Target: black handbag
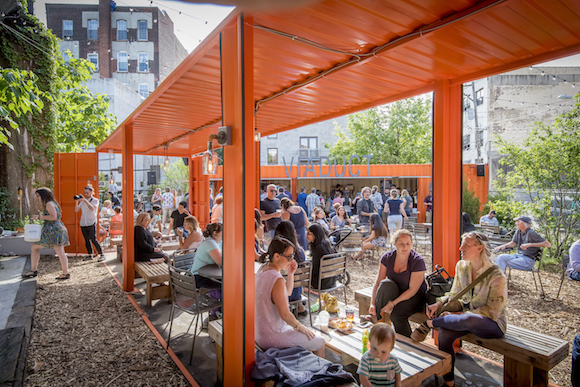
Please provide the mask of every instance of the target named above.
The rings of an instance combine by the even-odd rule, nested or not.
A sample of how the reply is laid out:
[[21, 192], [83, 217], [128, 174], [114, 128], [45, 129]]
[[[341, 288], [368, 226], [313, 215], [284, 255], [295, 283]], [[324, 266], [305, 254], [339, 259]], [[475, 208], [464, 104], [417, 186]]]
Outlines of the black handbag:
[[426, 276], [426, 280], [428, 287], [426, 294], [426, 300], [428, 305], [435, 303], [437, 298], [442, 296], [446, 293], [450, 291], [454, 280], [442, 266], [436, 265], [435, 269], [436, 270]]

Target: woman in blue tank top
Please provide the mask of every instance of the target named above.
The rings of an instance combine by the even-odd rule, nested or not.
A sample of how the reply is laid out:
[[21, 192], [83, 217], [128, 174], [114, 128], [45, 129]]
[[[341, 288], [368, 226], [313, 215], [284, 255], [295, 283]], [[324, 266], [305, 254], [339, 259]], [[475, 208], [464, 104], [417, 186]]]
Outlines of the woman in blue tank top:
[[407, 215], [405, 211], [405, 202], [399, 198], [398, 190], [394, 189], [390, 191], [390, 199], [387, 200], [387, 204], [384, 210], [388, 211], [388, 216], [387, 220], [389, 231], [392, 233], [397, 230], [402, 228], [403, 222], [403, 216], [407, 221], [408, 219]]

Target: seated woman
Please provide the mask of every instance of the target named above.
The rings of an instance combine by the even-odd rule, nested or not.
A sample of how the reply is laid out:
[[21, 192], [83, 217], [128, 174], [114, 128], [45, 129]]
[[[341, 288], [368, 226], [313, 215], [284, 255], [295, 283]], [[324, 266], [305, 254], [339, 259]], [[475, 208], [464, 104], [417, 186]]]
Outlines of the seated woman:
[[211, 222], [214, 223], [218, 223], [223, 224], [223, 196], [218, 196], [218, 197], [214, 199], [214, 204], [215, 203], [211, 211]]
[[112, 203], [110, 200], [106, 200], [103, 202], [103, 206], [101, 209], [99, 216], [102, 218], [110, 218], [114, 215], [114, 211], [112, 207]]
[[180, 249], [197, 249], [204, 239], [203, 235], [199, 226], [198, 220], [192, 215], [188, 215], [184, 220], [184, 228], [188, 233], [187, 237], [180, 246]]
[[[309, 224], [307, 231], [307, 239], [309, 243], [310, 251], [312, 259], [311, 282], [311, 287], [318, 290], [320, 264], [321, 260], [324, 255], [336, 253], [329, 240], [326, 233], [320, 224], [316, 223]], [[322, 279], [320, 290], [328, 289], [334, 287], [337, 279], [337, 277], [332, 277], [330, 278]]]
[[[411, 338], [416, 341], [423, 341], [432, 327], [439, 327], [438, 345], [441, 350], [452, 355], [452, 370], [443, 377], [447, 386], [454, 386], [454, 367], [455, 357], [452, 343], [458, 338], [466, 334], [471, 333], [482, 338], [499, 338], [504, 336], [507, 325], [505, 310], [507, 302], [507, 292], [506, 279], [502, 270], [493, 261], [488, 238], [485, 234], [477, 232], [470, 232], [462, 236], [462, 243], [459, 249], [463, 258], [456, 264], [456, 275], [450, 292], [446, 293], [439, 301], [427, 307], [427, 314], [431, 319], [426, 321], [413, 332]], [[451, 314], [444, 312], [436, 318], [435, 314], [440, 305], [458, 293], [491, 266], [494, 270], [484, 278], [474, 289], [463, 296], [460, 303], [463, 307], [462, 312]]]
[[462, 214], [462, 233], [474, 232], [476, 229], [474, 225], [472, 223], [468, 213], [464, 212]]
[[[297, 237], [294, 225], [291, 221], [283, 220], [276, 228], [275, 232], [274, 237], [278, 236], [278, 237], [287, 239], [295, 246], [295, 250], [294, 259], [298, 264], [305, 262], [305, 255], [304, 251], [297, 242]], [[302, 287], [297, 287], [291, 291], [291, 293], [289, 296], [289, 301], [295, 301], [301, 299], [302, 291]], [[302, 303], [300, 303], [297, 309], [298, 314], [302, 315], [306, 315], [307, 313]]]
[[149, 213], [145, 212], [138, 215], [135, 223], [134, 234], [134, 239], [135, 261], [148, 261], [152, 259], [156, 259], [163, 258], [167, 263], [168, 259], [168, 255], [163, 252], [160, 247], [158, 247], [151, 232], [148, 230], [151, 219]]
[[296, 205], [289, 199], [285, 197], [281, 199], [282, 214], [281, 217], [282, 220], [288, 220], [292, 222], [296, 231], [298, 242], [303, 249], [307, 249], [306, 228], [309, 224], [306, 213], [301, 207]]
[[388, 232], [379, 214], [373, 213], [370, 217], [370, 226], [371, 232], [369, 236], [363, 239], [362, 244], [362, 251], [354, 257], [355, 260], [359, 260], [363, 257], [367, 250], [382, 247], [386, 247], [387, 242]]
[[315, 208], [315, 209], [313, 213], [314, 223], [318, 224], [324, 229], [327, 234], [329, 230], [329, 226], [327, 222], [325, 217], [325, 213], [323, 209], [319, 207]]
[[397, 333], [407, 336], [411, 336], [411, 330], [408, 319], [413, 313], [425, 311], [425, 293], [427, 286], [425, 279], [426, 266], [423, 258], [412, 249], [413, 245], [412, 233], [402, 228], [393, 234], [392, 239], [395, 249], [384, 254], [380, 262], [378, 275], [373, 289], [369, 311], [370, 316], [361, 316], [361, 320], [371, 320], [375, 322], [382, 317], [383, 320], [391, 320]]
[[[322, 337], [314, 335], [312, 331], [301, 324], [290, 311], [288, 301], [288, 295], [292, 288], [294, 274], [298, 266], [294, 258], [294, 245], [286, 239], [274, 236], [269, 246], [267, 254], [267, 263], [263, 265], [255, 276], [255, 343], [265, 350], [271, 348], [284, 348], [300, 346], [314, 352], [320, 357], [324, 357], [325, 341]], [[284, 268], [288, 273], [287, 282], [285, 282], [280, 272]]]
[[336, 214], [331, 220], [330, 229], [333, 230], [343, 228], [351, 224], [351, 222], [347, 213], [344, 207], [342, 206], [338, 206], [336, 213]]
[[221, 289], [221, 284], [208, 278], [203, 277], [198, 274], [199, 269], [205, 266], [217, 264], [218, 266], [222, 266], [222, 252], [219, 245], [222, 240], [222, 230], [223, 228], [221, 223], [209, 223], [203, 233], [205, 240], [197, 247], [196, 254], [191, 270], [194, 275], [197, 287], [209, 289]]

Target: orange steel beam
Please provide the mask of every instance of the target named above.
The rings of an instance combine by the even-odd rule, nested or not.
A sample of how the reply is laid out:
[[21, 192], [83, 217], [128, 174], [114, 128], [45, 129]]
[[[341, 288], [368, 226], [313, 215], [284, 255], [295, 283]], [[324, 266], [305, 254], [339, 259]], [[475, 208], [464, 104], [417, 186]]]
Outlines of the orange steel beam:
[[124, 291], [133, 291], [134, 287], [134, 230], [133, 205], [133, 125], [125, 125], [123, 128], [122, 165], [123, 169], [122, 178], [122, 184], [123, 200], [122, 204], [123, 218], [123, 249], [122, 253], [123, 257], [123, 287]]
[[189, 192], [188, 201], [188, 206], [190, 213], [194, 214], [193, 207], [194, 198], [193, 185], [193, 179], [195, 174], [194, 161], [193, 157], [188, 156], [188, 194]]
[[223, 245], [223, 332], [224, 386], [236, 386], [251, 385], [250, 372], [254, 359], [254, 246], [254, 208], [256, 203], [258, 176], [254, 138], [253, 71], [253, 20], [241, 14], [221, 33], [222, 97], [224, 125], [231, 127], [233, 146], [224, 146], [224, 222]]
[[462, 169], [461, 138], [462, 133], [461, 122], [461, 111], [462, 97], [460, 84], [452, 85], [447, 79], [436, 83], [434, 99], [433, 168], [433, 263], [444, 266], [453, 277], [455, 265], [459, 258], [459, 252], [461, 208]]

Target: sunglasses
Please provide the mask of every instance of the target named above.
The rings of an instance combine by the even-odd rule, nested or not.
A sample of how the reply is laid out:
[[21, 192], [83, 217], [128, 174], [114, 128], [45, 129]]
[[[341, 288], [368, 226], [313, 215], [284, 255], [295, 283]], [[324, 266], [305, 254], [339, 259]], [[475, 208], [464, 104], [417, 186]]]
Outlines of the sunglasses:
[[489, 239], [487, 235], [472, 231], [473, 232], [471, 232], [467, 234], [466, 235], [467, 238], [474, 238], [474, 237], [480, 241], [481, 242], [489, 242]]
[[294, 254], [289, 255], [289, 256], [282, 254], [278, 254], [284, 257], [289, 261], [292, 261], [294, 258]]
[[274, 189], [271, 189], [271, 190], [268, 191], [271, 192], [275, 192], [273, 193], [278, 192]]

